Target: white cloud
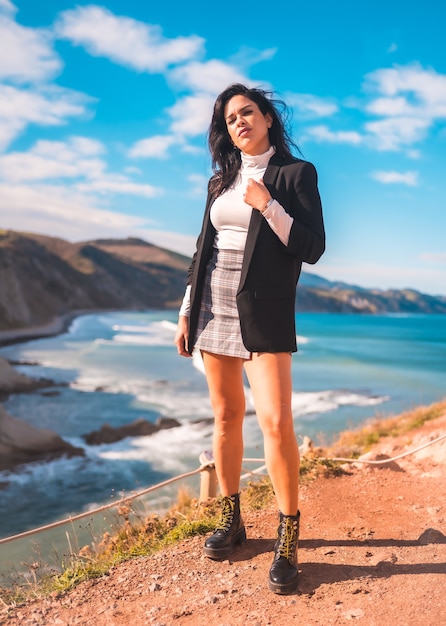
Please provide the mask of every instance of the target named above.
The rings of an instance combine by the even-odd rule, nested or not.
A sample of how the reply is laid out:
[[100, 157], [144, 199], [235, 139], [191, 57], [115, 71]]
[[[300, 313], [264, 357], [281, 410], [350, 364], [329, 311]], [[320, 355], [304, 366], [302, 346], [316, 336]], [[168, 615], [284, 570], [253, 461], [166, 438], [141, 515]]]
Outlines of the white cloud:
[[371, 173], [371, 177], [377, 181], [384, 184], [402, 184], [410, 186], [418, 186], [418, 172], [414, 171], [401, 172], [391, 171], [376, 171]]
[[414, 160], [417, 160], [421, 158], [421, 151], [418, 149], [409, 149], [408, 151], [407, 149], [406, 155], [410, 158]]
[[205, 133], [210, 123], [214, 102], [214, 95], [200, 93], [188, 96], [181, 99], [167, 111], [173, 119], [171, 126], [171, 131], [181, 136], [195, 136]]
[[10, 15], [14, 15], [17, 11], [17, 9], [15, 5], [9, 0], [0, 0], [0, 13], [4, 13]]
[[90, 194], [90, 197], [105, 194], [124, 194], [150, 198], [162, 195], [162, 190], [151, 185], [135, 183], [125, 175], [106, 172], [107, 167], [105, 161], [97, 157], [105, 151], [102, 143], [83, 137], [72, 137], [66, 142], [39, 141], [29, 152], [15, 152], [0, 157], [0, 178], [9, 183], [34, 183], [42, 181], [57, 181], [61, 179], [71, 179], [73, 183], [70, 189], [83, 194]]
[[327, 117], [335, 114], [339, 109], [338, 105], [331, 100], [321, 98], [311, 94], [287, 94], [287, 102], [295, 108], [300, 117], [311, 119], [312, 118]]
[[105, 168], [104, 161], [94, 158], [104, 151], [103, 145], [96, 141], [81, 137], [74, 137], [66, 142], [38, 141], [29, 152], [12, 152], [0, 157], [0, 178], [11, 183], [48, 180], [60, 178], [74, 178], [85, 177], [92, 178], [102, 176]]
[[9, 146], [12, 141], [20, 134], [23, 129], [25, 125], [22, 120], [18, 119], [2, 119], [0, 116], [0, 152]]
[[277, 47], [260, 50], [246, 46], [242, 46], [234, 55], [230, 56], [231, 64], [240, 67], [245, 67], [247, 68], [260, 62], [267, 61], [273, 58], [277, 52]]
[[366, 76], [366, 81], [365, 86], [366, 90], [372, 90], [390, 97], [399, 97], [400, 94], [410, 94], [416, 99], [416, 103], [421, 107], [422, 104], [429, 104], [431, 108], [430, 111], [435, 111], [441, 115], [446, 115], [446, 76], [438, 73], [432, 69], [423, 69], [419, 63], [415, 63], [404, 66], [397, 65], [392, 68], [382, 68], [370, 73]]
[[173, 120], [170, 128], [171, 132], [178, 136], [180, 140], [186, 136], [195, 136], [203, 134], [207, 131], [209, 125], [216, 96], [224, 89], [231, 84], [239, 82], [249, 85], [253, 83], [234, 67], [222, 61], [214, 60], [203, 63], [193, 62], [174, 69], [168, 75], [169, 81], [177, 87], [184, 87], [194, 92], [179, 99], [173, 106], [168, 109], [168, 113]]
[[71, 187], [44, 185], [22, 185], [0, 184], [0, 213], [2, 217], [2, 227], [18, 230], [23, 230], [26, 224], [26, 230], [57, 236], [73, 241], [98, 237], [121, 237], [128, 233], [146, 227], [147, 220], [112, 211], [102, 208], [96, 199]]
[[0, 158], [0, 176], [2, 180], [14, 183], [28, 181], [54, 180], [60, 178], [75, 178], [89, 174], [94, 170], [103, 170], [103, 163], [99, 161], [95, 163], [90, 159], [75, 162], [46, 157], [37, 154], [29, 153], [12, 153]]
[[79, 115], [85, 112], [84, 104], [90, 98], [76, 92], [54, 86], [46, 86], [33, 90], [26, 90], [6, 85], [0, 85], [0, 118], [14, 118], [45, 125], [57, 125], [63, 122], [66, 117]]
[[99, 177], [96, 177], [89, 181], [77, 184], [76, 188], [82, 192], [105, 194], [117, 194], [133, 195], [148, 198], [156, 197], [162, 195], [163, 191], [159, 188], [146, 184], [141, 184], [130, 181], [124, 176], [116, 174], [105, 174]]
[[372, 99], [366, 107], [366, 112], [383, 118], [369, 122], [365, 126], [366, 130], [370, 133], [378, 149], [387, 150], [397, 150], [408, 147], [415, 143], [420, 142], [426, 138], [431, 127], [436, 123], [446, 119], [446, 75], [440, 74], [432, 69], [425, 69], [416, 63], [403, 66], [397, 66], [375, 70], [366, 76], [364, 88], [367, 93], [372, 95]]
[[249, 84], [248, 79], [234, 67], [222, 61], [214, 59], [203, 63], [197, 62], [192, 62], [174, 69], [169, 74], [168, 78], [175, 86], [180, 85], [197, 92], [209, 94], [215, 96], [232, 83], [240, 83]]
[[187, 177], [187, 180], [191, 183], [192, 187], [190, 193], [193, 196], [205, 196], [207, 192], [208, 178], [202, 175], [196, 174], [192, 174]]
[[43, 126], [55, 126], [65, 124], [69, 118], [87, 115], [86, 105], [94, 99], [83, 94], [53, 85], [37, 87], [30, 90], [21, 89], [8, 85], [0, 85], [0, 150], [6, 148], [13, 139], [17, 136], [30, 124], [35, 124]]
[[[80, 136], [73, 136], [68, 139], [69, 143], [77, 153], [83, 156], [92, 156], [102, 154], [106, 151], [105, 146], [98, 140]], [[52, 142], [47, 142], [49, 150], [52, 150]], [[38, 142], [41, 144], [44, 142]]]
[[49, 34], [42, 30], [26, 28], [18, 24], [7, 16], [0, 15], [0, 39], [3, 52], [0, 55], [0, 78], [20, 83], [38, 82], [47, 80], [55, 75], [61, 70], [62, 62], [52, 47], [52, 43]]
[[157, 135], [152, 137], [147, 138], [137, 141], [129, 150], [127, 155], [131, 158], [158, 158], [163, 159], [168, 157], [168, 150], [176, 141], [175, 137], [171, 135]]
[[126, 166], [124, 169], [125, 172], [129, 174], [131, 174], [142, 175], [143, 173], [141, 169], [135, 166]]
[[427, 252], [428, 253], [423, 253], [419, 255], [419, 259], [423, 262], [437, 264], [446, 265], [446, 252], [441, 252], [437, 253]]
[[75, 161], [80, 158], [96, 156], [105, 153], [105, 146], [97, 140], [85, 137], [77, 136], [72, 136], [65, 142], [59, 141], [39, 140], [30, 152], [21, 154], [28, 154], [32, 153], [60, 161]]
[[203, 39], [195, 35], [170, 39], [163, 38], [161, 27], [144, 23], [125, 16], [117, 16], [108, 10], [98, 6], [90, 5], [62, 12], [55, 26], [55, 32], [58, 37], [70, 40], [74, 44], [83, 46], [91, 55], [105, 57], [117, 63], [138, 71], [153, 72], [162, 72], [170, 65], [185, 62], [201, 53], [204, 43]]
[[25, 230], [62, 238], [71, 241], [78, 241], [109, 237], [120, 238], [131, 236], [139, 237], [157, 245], [191, 256], [195, 248], [196, 237], [151, 228], [150, 220], [112, 211], [102, 207], [99, 200], [72, 187], [44, 185], [13, 185], [0, 183], [0, 212], [2, 227], [18, 231]]
[[[361, 144], [380, 151], [404, 151], [408, 157], [415, 159], [420, 157], [420, 150], [416, 146], [426, 139], [435, 124], [443, 123], [446, 118], [446, 75], [438, 73], [431, 68], [426, 69], [416, 62], [405, 66], [396, 65], [391, 68], [380, 68], [366, 75], [363, 86], [368, 101], [362, 106], [358, 98], [348, 98], [344, 100], [344, 107], [355, 109], [366, 115], [363, 122], [363, 132], [353, 131], [335, 131], [326, 126], [317, 126], [306, 129], [306, 137], [322, 142]], [[289, 99], [306, 118], [335, 114], [337, 110], [335, 103], [307, 94], [294, 94]]]
[[355, 131], [332, 131], [325, 125], [311, 127], [306, 129], [305, 135], [319, 142], [339, 143], [343, 143], [355, 145], [362, 143], [363, 139], [359, 133]]
[[204, 142], [202, 147], [191, 145], [186, 143], [182, 143], [180, 147], [181, 151], [182, 152], [187, 154], [198, 155], [203, 155], [207, 154], [206, 151]]
[[371, 143], [380, 150], [396, 151], [404, 147], [409, 147], [413, 144], [420, 141], [424, 138], [431, 123], [428, 119], [409, 117], [389, 117], [385, 119], [369, 122], [364, 125], [365, 129], [370, 134]]
[[371, 103], [367, 105], [366, 110], [370, 113], [383, 116], [412, 116], [417, 114], [417, 110], [415, 105], [408, 102], [404, 96], [396, 96], [392, 98], [382, 97], [374, 99]]

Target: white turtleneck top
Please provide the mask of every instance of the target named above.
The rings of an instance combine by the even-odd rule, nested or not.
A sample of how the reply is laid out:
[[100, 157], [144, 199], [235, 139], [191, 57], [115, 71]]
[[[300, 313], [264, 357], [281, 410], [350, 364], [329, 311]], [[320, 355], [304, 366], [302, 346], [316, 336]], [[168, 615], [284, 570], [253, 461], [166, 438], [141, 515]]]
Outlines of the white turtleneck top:
[[[252, 212], [252, 207], [244, 202], [243, 198], [249, 177], [259, 182], [263, 177], [270, 159], [276, 151], [272, 145], [265, 153], [253, 156], [241, 153], [241, 166], [239, 174], [232, 187], [216, 198], [211, 208], [210, 219], [217, 232], [215, 237], [214, 246], [220, 249], [244, 250], [248, 228]], [[293, 219], [275, 199], [263, 214], [269, 225], [283, 243], [287, 244]]]
[[[275, 152], [275, 148], [271, 146], [265, 153], [253, 156], [241, 153], [241, 167], [237, 178], [232, 187], [227, 190], [217, 197], [210, 210], [210, 220], [216, 230], [216, 234], [213, 245], [219, 249], [244, 250], [247, 236], [248, 228], [253, 208], [244, 202], [243, 198], [246, 188], [248, 179], [251, 178], [258, 181], [262, 179], [270, 159]], [[276, 200], [275, 200], [261, 213], [271, 228], [285, 246], [287, 245], [293, 219]], [[179, 315], [189, 316], [190, 310], [190, 286], [187, 286]]]

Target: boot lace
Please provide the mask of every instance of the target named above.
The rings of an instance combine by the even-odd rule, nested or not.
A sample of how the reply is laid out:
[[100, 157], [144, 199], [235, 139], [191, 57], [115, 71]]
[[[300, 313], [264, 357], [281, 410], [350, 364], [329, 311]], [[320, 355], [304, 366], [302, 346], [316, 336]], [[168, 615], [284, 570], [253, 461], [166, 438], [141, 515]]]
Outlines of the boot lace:
[[221, 518], [216, 526], [216, 530], [221, 530], [228, 533], [234, 518], [235, 504], [235, 500], [229, 497], [224, 497], [222, 501], [222, 507]]
[[281, 524], [279, 542], [275, 558], [284, 557], [290, 561], [293, 561], [295, 556], [298, 540], [298, 521], [286, 517]]

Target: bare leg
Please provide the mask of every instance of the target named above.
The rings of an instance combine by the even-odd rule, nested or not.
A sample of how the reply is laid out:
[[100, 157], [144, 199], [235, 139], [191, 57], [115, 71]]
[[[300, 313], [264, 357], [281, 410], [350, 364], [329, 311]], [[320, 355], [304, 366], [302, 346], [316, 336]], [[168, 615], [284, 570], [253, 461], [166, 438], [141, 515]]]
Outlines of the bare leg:
[[276, 496], [280, 511], [285, 515], [296, 515], [298, 507], [299, 451], [293, 425], [291, 406], [292, 383], [291, 378], [291, 355], [287, 353], [254, 353], [251, 360], [245, 362], [245, 368], [251, 388], [257, 415], [264, 438], [264, 446], [266, 463]]
[[215, 419], [214, 423], [213, 450], [216, 470], [220, 491], [223, 496], [229, 496], [239, 492], [239, 488], [243, 451], [243, 437], [242, 430], [245, 411], [245, 398], [243, 384], [243, 360], [238, 358], [202, 352], [203, 360]]

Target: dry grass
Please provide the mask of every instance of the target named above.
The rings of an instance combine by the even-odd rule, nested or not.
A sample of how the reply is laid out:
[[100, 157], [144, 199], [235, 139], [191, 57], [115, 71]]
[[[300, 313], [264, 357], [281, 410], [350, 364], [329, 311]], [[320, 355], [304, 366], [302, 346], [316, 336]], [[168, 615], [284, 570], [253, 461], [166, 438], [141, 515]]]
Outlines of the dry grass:
[[[101, 577], [118, 564], [133, 558], [152, 554], [167, 546], [181, 541], [189, 537], [206, 534], [214, 530], [220, 511], [220, 499], [213, 499], [206, 502], [200, 502], [185, 489], [180, 489], [174, 506], [164, 515], [151, 513], [140, 520], [140, 513], [136, 514], [129, 504], [118, 507], [119, 530], [113, 535], [106, 531], [99, 539], [92, 538], [92, 542], [71, 553], [62, 565], [62, 573], [47, 574], [48, 569], [45, 563], [36, 563], [31, 566], [24, 582], [9, 589], [0, 589], [0, 603], [12, 607], [16, 607], [29, 600], [48, 595], [64, 593], [83, 581]], [[255, 483], [250, 483], [242, 493], [243, 506], [247, 508], [261, 509], [271, 501], [274, 495], [269, 478]]]
[[345, 431], [333, 445], [329, 449], [324, 452], [324, 456], [337, 457], [356, 458], [367, 451], [374, 445], [384, 438], [391, 437], [397, 437], [418, 428], [428, 421], [438, 418], [446, 413], [446, 400], [423, 407], [419, 407], [400, 415], [382, 419], [376, 418], [370, 421], [358, 430], [350, 431]]

